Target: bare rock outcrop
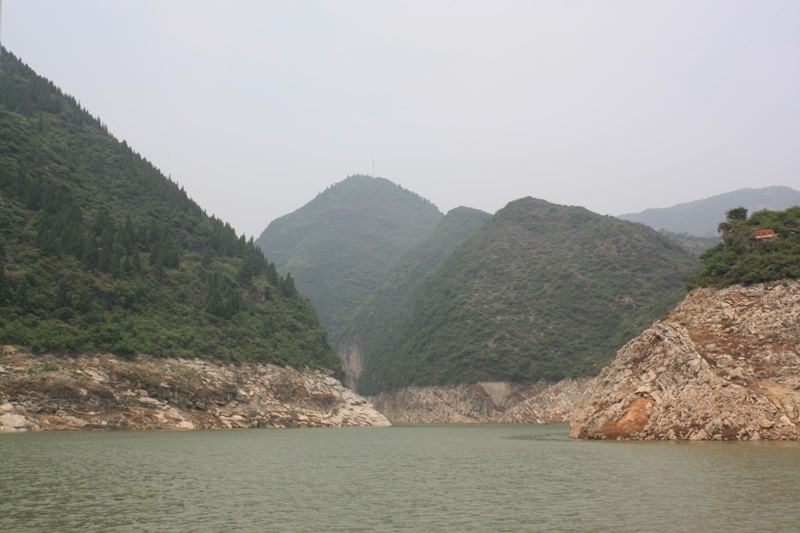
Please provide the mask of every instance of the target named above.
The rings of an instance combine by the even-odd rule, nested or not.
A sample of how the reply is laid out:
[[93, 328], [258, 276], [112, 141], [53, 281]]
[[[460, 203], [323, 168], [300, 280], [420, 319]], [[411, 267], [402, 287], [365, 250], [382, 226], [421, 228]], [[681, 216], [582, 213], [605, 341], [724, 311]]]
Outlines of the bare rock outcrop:
[[572, 437], [600, 439], [775, 440], [800, 438], [800, 282], [789, 281], [757, 286], [734, 286], [724, 289], [696, 289], [680, 304], [645, 332], [622, 348], [615, 359], [589, 386], [582, 404], [572, 419]]
[[579, 401], [589, 380], [567, 380], [553, 384], [542, 382], [530, 385], [501, 382], [483, 382], [467, 385], [412, 387], [382, 393], [370, 398], [375, 407], [393, 423], [547, 423], [568, 421], [572, 412]]
[[208, 361], [180, 359], [159, 359], [143, 356], [128, 360], [109, 355], [65, 357], [17, 355], [11, 347], [5, 347], [0, 362], [0, 432], [78, 429], [199, 429], [270, 427], [369, 426], [387, 426], [391, 424], [368, 401], [342, 386], [340, 382], [325, 372], [278, 367], [273, 365], [241, 364], [234, 365]]
[[361, 376], [363, 355], [360, 336], [356, 335], [346, 337], [339, 343], [338, 352], [339, 357], [342, 363], [345, 374], [343, 381], [344, 385], [353, 390], [356, 390], [358, 379]]
[[537, 392], [532, 396], [516, 404], [506, 411], [499, 421], [503, 423], [561, 423], [571, 421], [576, 408], [582, 401], [587, 388], [590, 382], [590, 378], [581, 378], [577, 379], [567, 379], [551, 384], [547, 384], [542, 390]]

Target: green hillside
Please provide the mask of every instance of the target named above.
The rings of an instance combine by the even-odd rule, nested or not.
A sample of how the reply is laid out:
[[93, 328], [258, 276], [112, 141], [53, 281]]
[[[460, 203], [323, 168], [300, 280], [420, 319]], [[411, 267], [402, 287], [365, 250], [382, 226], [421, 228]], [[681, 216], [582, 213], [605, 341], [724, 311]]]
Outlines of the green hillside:
[[726, 211], [741, 205], [750, 211], [769, 210], [781, 210], [794, 206], [800, 205], [800, 191], [783, 186], [774, 186], [757, 189], [746, 188], [687, 203], [680, 204], [667, 208], [658, 208], [648, 209], [639, 213], [620, 215], [622, 219], [642, 223], [659, 230], [663, 229], [675, 233], [685, 233], [691, 236], [717, 238], [717, 223], [724, 218]]
[[371, 389], [373, 377], [380, 375], [390, 353], [393, 342], [400, 328], [413, 310], [416, 302], [423, 295], [426, 285], [456, 247], [488, 222], [492, 215], [472, 208], [460, 207], [449, 211], [441, 220], [433, 232], [413, 249], [402, 256], [389, 271], [375, 290], [357, 310], [341, 337], [339, 351], [355, 347], [362, 355], [363, 371], [358, 388]]
[[303, 207], [270, 223], [255, 243], [274, 261], [280, 273], [291, 273], [299, 290], [310, 299], [327, 330], [334, 346], [341, 331], [355, 310], [377, 286], [392, 264], [431, 232], [443, 216], [429, 201], [385, 179], [354, 175], [328, 188]]
[[[718, 225], [722, 234], [722, 242], [701, 256], [704, 266], [693, 280], [695, 284], [705, 286], [726, 287], [737, 283], [748, 284], [778, 280], [800, 278], [800, 207], [794, 207], [781, 211], [764, 210], [753, 213], [748, 219], [746, 208], [731, 209], [727, 214], [727, 220]], [[775, 232], [775, 238], [760, 242], [756, 242], [755, 233], [759, 230], [771, 230]]]
[[658, 232], [673, 240], [689, 252], [698, 257], [721, 241], [719, 237], [699, 237], [687, 234], [688, 233], [676, 233], [663, 229]]
[[370, 393], [404, 386], [467, 383], [484, 380], [534, 381], [540, 379], [554, 380], [593, 372], [613, 357], [616, 350], [650, 324], [685, 295], [685, 277], [699, 266], [697, 259], [670, 240], [645, 226], [595, 214], [579, 207], [566, 207], [527, 197], [510, 203], [496, 214], [489, 223], [455, 249], [431, 281], [395, 339], [388, 362], [362, 391]]
[[290, 277], [282, 278], [257, 247], [220, 220], [210, 217], [180, 188], [129, 146], [110, 135], [104, 125], [49, 81], [37, 75], [12, 55], [3, 51], [0, 98], [0, 343], [29, 346], [33, 351], [143, 353], [161, 356], [208, 356], [229, 360], [246, 360], [330, 368], [338, 372], [342, 369], [309, 302], [298, 294]]

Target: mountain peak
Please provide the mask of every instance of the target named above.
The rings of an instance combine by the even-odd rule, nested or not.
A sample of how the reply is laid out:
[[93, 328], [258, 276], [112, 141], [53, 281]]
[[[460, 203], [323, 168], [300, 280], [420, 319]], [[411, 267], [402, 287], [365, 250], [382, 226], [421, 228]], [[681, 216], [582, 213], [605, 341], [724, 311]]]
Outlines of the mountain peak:
[[291, 272], [300, 291], [309, 297], [334, 340], [360, 303], [378, 284], [393, 262], [429, 234], [443, 216], [435, 205], [416, 194], [386, 179], [360, 175], [353, 175], [329, 187], [310, 202], [289, 214], [272, 221], [256, 242], [282, 273]]

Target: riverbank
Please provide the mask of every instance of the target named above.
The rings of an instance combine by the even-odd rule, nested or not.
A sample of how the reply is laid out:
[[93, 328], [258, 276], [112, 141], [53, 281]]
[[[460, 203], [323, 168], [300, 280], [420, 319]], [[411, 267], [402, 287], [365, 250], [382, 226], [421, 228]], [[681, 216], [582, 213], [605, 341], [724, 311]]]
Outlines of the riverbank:
[[584, 379], [568, 379], [555, 383], [540, 382], [532, 384], [523, 384], [504, 382], [480, 382], [473, 384], [424, 387], [410, 387], [382, 393], [368, 398], [373, 405], [393, 423], [435, 424], [450, 423], [556, 423], [569, 422], [581, 399], [590, 380]]
[[16, 352], [11, 346], [5, 346], [0, 361], [0, 432], [89, 429], [203, 429], [365, 426], [390, 426], [389, 422], [364, 398], [355, 394], [326, 372], [243, 363], [237, 365], [196, 359], [160, 359], [141, 355], [131, 360], [109, 355], [64, 357], [51, 355], [38, 356]]

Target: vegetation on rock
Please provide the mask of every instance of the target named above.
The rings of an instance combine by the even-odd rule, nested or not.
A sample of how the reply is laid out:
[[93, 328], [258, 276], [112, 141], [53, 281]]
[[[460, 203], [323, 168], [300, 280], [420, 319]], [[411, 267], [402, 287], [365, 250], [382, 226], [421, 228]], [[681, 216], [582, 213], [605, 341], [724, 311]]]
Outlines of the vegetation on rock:
[[[779, 280], [800, 278], [800, 207], [794, 207], [781, 211], [764, 210], [755, 212], [748, 218], [746, 209], [741, 207], [728, 210], [726, 221], [719, 224], [719, 230], [723, 241], [700, 256], [705, 266], [693, 279], [693, 284], [703, 286], [726, 287], [735, 284], [749, 284]], [[773, 230], [776, 237], [758, 242], [755, 235], [758, 230]]]
[[355, 175], [328, 188], [307, 204], [292, 213], [272, 221], [255, 243], [272, 259], [280, 272], [291, 273], [299, 290], [309, 298], [329, 332], [331, 342], [335, 345], [341, 331], [355, 310], [378, 285], [388, 270], [400, 257], [428, 235], [442, 218], [441, 212], [430, 202], [386, 179]]
[[145, 353], [160, 356], [209, 356], [227, 360], [246, 360], [341, 370], [341, 365], [327, 342], [326, 333], [309, 302], [297, 292], [290, 276], [283, 278], [250, 239], [238, 235], [230, 225], [207, 215], [182, 189], [126, 144], [109, 134], [105, 125], [51, 83], [4, 50], [0, 86], [0, 339], [3, 343], [27, 346], [37, 352], [112, 352], [123, 355]]
[[567, 377], [591, 374], [612, 359], [617, 349], [641, 332], [685, 295], [685, 278], [699, 267], [697, 259], [669, 239], [645, 226], [595, 214], [583, 208], [562, 206], [530, 198], [513, 201], [495, 215], [490, 222], [455, 249], [426, 286], [412, 313], [400, 328], [384, 364], [371, 375], [362, 375], [360, 390], [366, 394], [413, 385], [421, 386], [492, 381], [532, 382], [541, 379], [554, 381]]

